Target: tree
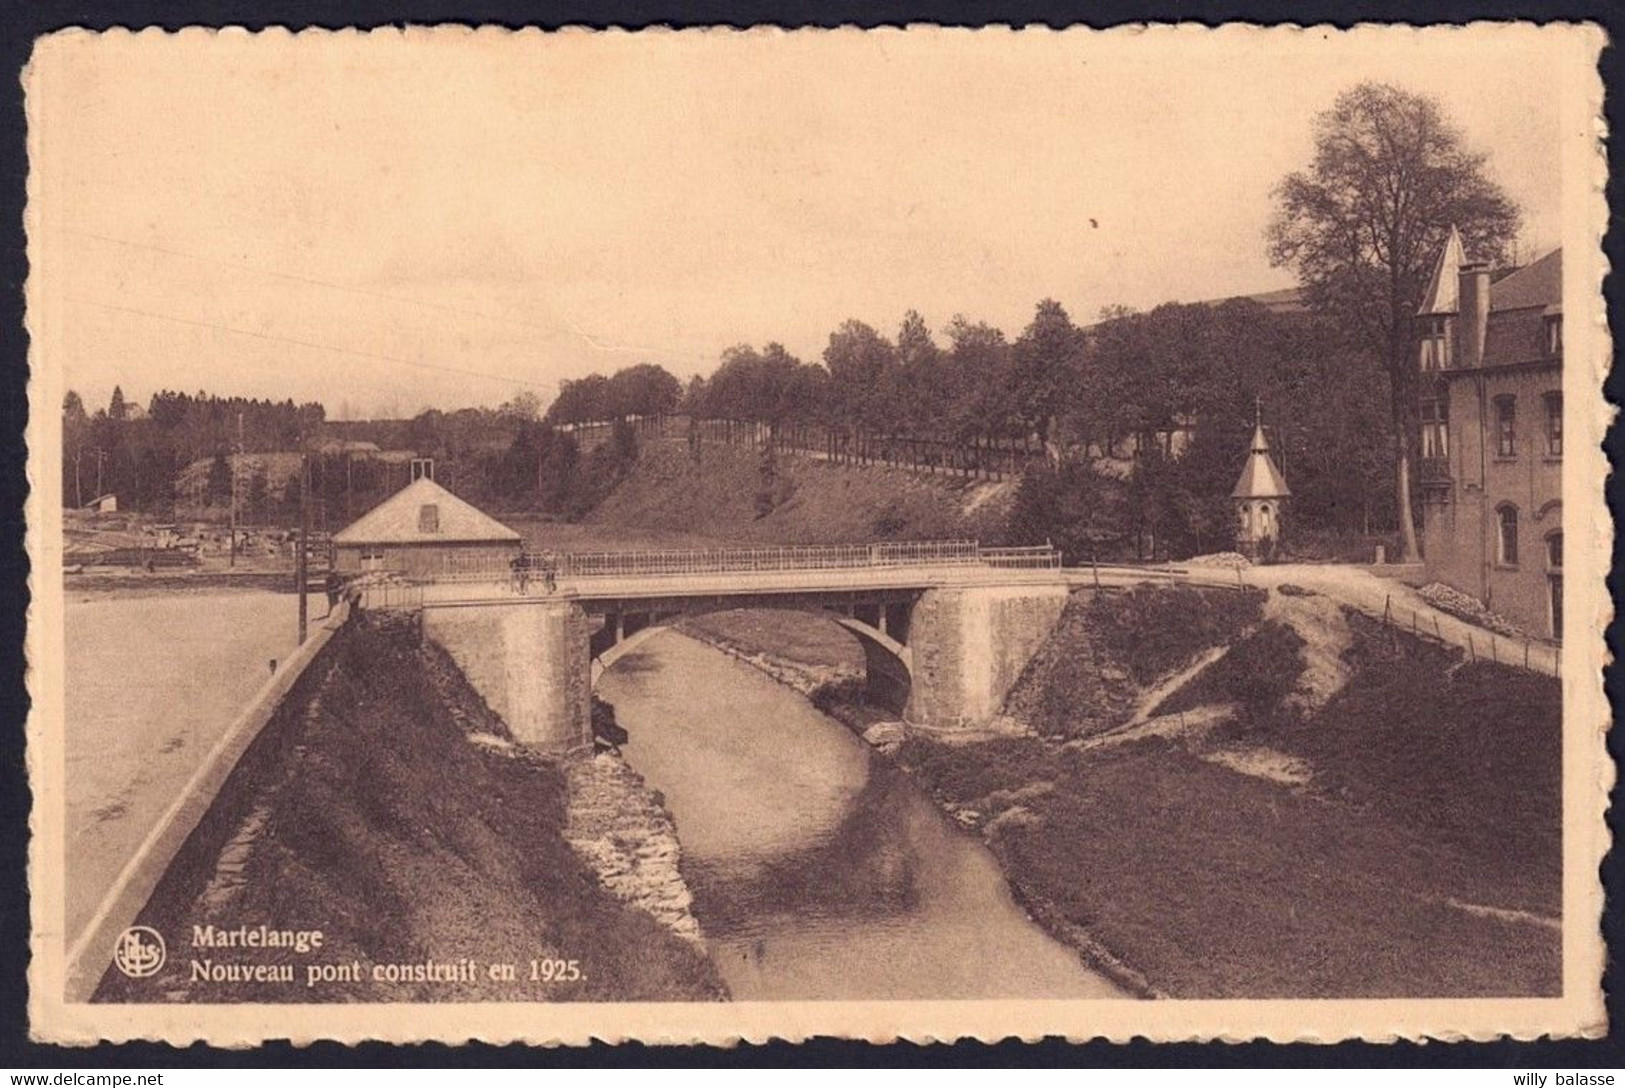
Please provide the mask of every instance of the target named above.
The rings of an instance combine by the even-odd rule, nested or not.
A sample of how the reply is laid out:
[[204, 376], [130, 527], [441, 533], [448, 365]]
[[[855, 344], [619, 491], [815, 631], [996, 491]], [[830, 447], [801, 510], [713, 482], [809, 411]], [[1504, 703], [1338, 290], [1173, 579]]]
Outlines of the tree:
[[115, 385], [111, 398], [108, 413], [109, 418], [118, 422], [123, 422], [127, 417], [128, 411], [124, 395], [120, 386]]
[[1034, 318], [1014, 344], [1011, 355], [1014, 410], [1017, 419], [1047, 447], [1050, 441], [1051, 424], [1081, 382], [1083, 375], [1083, 336], [1060, 303], [1051, 298], [1038, 303]]
[[[268, 511], [267, 502], [269, 495], [269, 483], [267, 467], [262, 463], [256, 463], [249, 477], [246, 497], [247, 519], [251, 524], [257, 521], [268, 521]], [[294, 485], [297, 486], [297, 472]]]
[[1009, 431], [1014, 409], [1011, 381], [1010, 347], [1001, 330], [985, 322], [972, 322], [963, 315], [955, 315], [946, 331], [951, 345], [949, 355], [949, 404], [942, 423], [948, 440], [963, 443]]
[[1388, 370], [1399, 516], [1405, 559], [1418, 554], [1410, 496], [1410, 456], [1416, 424], [1416, 371], [1412, 324], [1434, 263], [1453, 224], [1461, 231], [1466, 248], [1480, 260], [1499, 260], [1519, 227], [1518, 207], [1485, 173], [1485, 156], [1471, 152], [1433, 99], [1386, 84], [1367, 82], [1347, 90], [1316, 120], [1315, 159], [1308, 169], [1287, 175], [1276, 191], [1278, 207], [1267, 236], [1272, 263], [1295, 268], [1313, 306], [1327, 314]]
[[534, 421], [540, 416], [541, 404], [538, 394], [530, 390], [522, 390], [501, 405], [497, 410], [497, 414], [523, 421]]
[[899, 328], [896, 347], [898, 363], [897, 373], [902, 392], [900, 396], [908, 429], [915, 434], [927, 433], [937, 427], [948, 407], [951, 394], [942, 350], [935, 342], [923, 317], [912, 308], [905, 315]]
[[850, 318], [831, 334], [823, 356], [831, 381], [832, 406], [841, 424], [881, 432], [891, 430], [897, 419], [896, 405], [889, 403], [889, 395], [895, 387], [891, 374], [896, 365], [895, 348], [871, 326]]
[[205, 505], [222, 505], [229, 502], [232, 493], [233, 469], [224, 453], [217, 453], [211, 461], [207, 475], [205, 486]]
[[75, 508], [84, 506], [82, 469], [81, 463], [90, 428], [90, 423], [81, 398], [77, 392], [71, 390], [65, 395], [63, 404], [64, 498], [66, 502], [70, 481], [72, 489], [72, 503]]
[[678, 379], [656, 364], [642, 363], [617, 371], [609, 380], [605, 407], [609, 417], [621, 419], [629, 416], [656, 417], [668, 414], [675, 408], [682, 396], [682, 386]]

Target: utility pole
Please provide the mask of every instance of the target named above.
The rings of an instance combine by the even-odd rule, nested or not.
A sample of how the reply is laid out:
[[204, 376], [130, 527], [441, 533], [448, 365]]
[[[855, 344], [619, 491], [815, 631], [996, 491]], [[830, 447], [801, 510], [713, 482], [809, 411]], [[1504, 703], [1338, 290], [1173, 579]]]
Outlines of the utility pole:
[[237, 441], [230, 459], [232, 492], [231, 497], [229, 566], [234, 567], [237, 554], [238, 538], [240, 477], [239, 465], [243, 451], [243, 413], [239, 411], [237, 419], [238, 427]]
[[300, 525], [297, 549], [296, 575], [298, 594], [298, 643], [302, 645], [307, 636], [307, 620], [309, 509], [309, 454], [302, 451], [300, 465]]

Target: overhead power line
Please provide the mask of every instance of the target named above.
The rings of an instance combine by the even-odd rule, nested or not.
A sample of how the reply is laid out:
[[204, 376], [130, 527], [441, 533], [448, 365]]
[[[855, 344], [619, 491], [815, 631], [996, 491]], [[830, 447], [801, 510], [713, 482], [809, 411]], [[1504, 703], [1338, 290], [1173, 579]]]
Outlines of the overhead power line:
[[68, 301], [101, 309], [215, 331], [230, 333], [268, 342], [280, 343], [334, 353], [510, 384], [541, 390], [554, 390], [556, 383], [531, 381], [526, 379], [348, 348], [280, 336], [213, 322], [203, 321], [112, 304], [82, 297], [69, 296]]
[[573, 326], [533, 321], [524, 318], [490, 313], [422, 299], [394, 295], [363, 287], [332, 282], [243, 262], [236, 262], [73, 228], [56, 228], [63, 233], [135, 249], [143, 250], [319, 288], [337, 291], [394, 303], [430, 309], [580, 340], [594, 350], [609, 353], [663, 354], [652, 349], [626, 347], [601, 343], [592, 335]]

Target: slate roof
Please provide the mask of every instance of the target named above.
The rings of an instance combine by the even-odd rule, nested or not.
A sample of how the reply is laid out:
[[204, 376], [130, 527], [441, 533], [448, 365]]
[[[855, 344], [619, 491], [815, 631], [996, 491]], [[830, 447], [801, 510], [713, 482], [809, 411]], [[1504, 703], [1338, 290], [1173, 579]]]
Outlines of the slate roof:
[[[413, 482], [334, 535], [332, 539], [335, 545], [386, 544], [517, 543], [523, 539], [519, 534], [424, 476]], [[424, 532], [421, 528], [420, 510], [425, 505], [437, 506], [439, 532]]]
[[1547, 352], [1545, 318], [1561, 314], [1562, 288], [1561, 248], [1491, 285], [1491, 308], [1486, 325], [1483, 362], [1486, 368], [1544, 361], [1557, 358]]
[[1234, 499], [1271, 498], [1290, 497], [1290, 492], [1282, 476], [1269, 453], [1268, 445], [1261, 424], [1255, 427], [1251, 451], [1232, 494]]
[[1490, 296], [1491, 311], [1539, 307], [1545, 308], [1548, 313], [1561, 313], [1562, 293], [1562, 252], [1559, 248], [1491, 285]]
[[1463, 243], [1458, 230], [1453, 225], [1424, 295], [1424, 299], [1418, 311], [1418, 315], [1456, 314], [1459, 302], [1459, 273], [1465, 258]]

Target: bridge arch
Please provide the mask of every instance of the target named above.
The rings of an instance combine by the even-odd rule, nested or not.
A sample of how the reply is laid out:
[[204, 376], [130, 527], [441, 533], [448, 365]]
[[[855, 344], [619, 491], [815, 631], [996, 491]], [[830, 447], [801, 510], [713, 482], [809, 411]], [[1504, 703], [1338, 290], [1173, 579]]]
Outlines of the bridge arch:
[[[907, 706], [912, 686], [913, 666], [911, 649], [884, 631], [862, 619], [828, 608], [801, 607], [779, 610], [800, 612], [811, 617], [828, 619], [856, 638], [865, 660], [865, 694], [869, 702], [902, 716]], [[602, 676], [625, 656], [636, 651], [643, 643], [672, 627], [674, 620], [684, 616], [740, 609], [739, 603], [720, 607], [708, 606], [661, 614], [635, 630], [623, 634], [591, 658], [591, 684], [595, 691]], [[617, 634], [613, 617], [606, 617], [605, 634], [612, 638]]]

